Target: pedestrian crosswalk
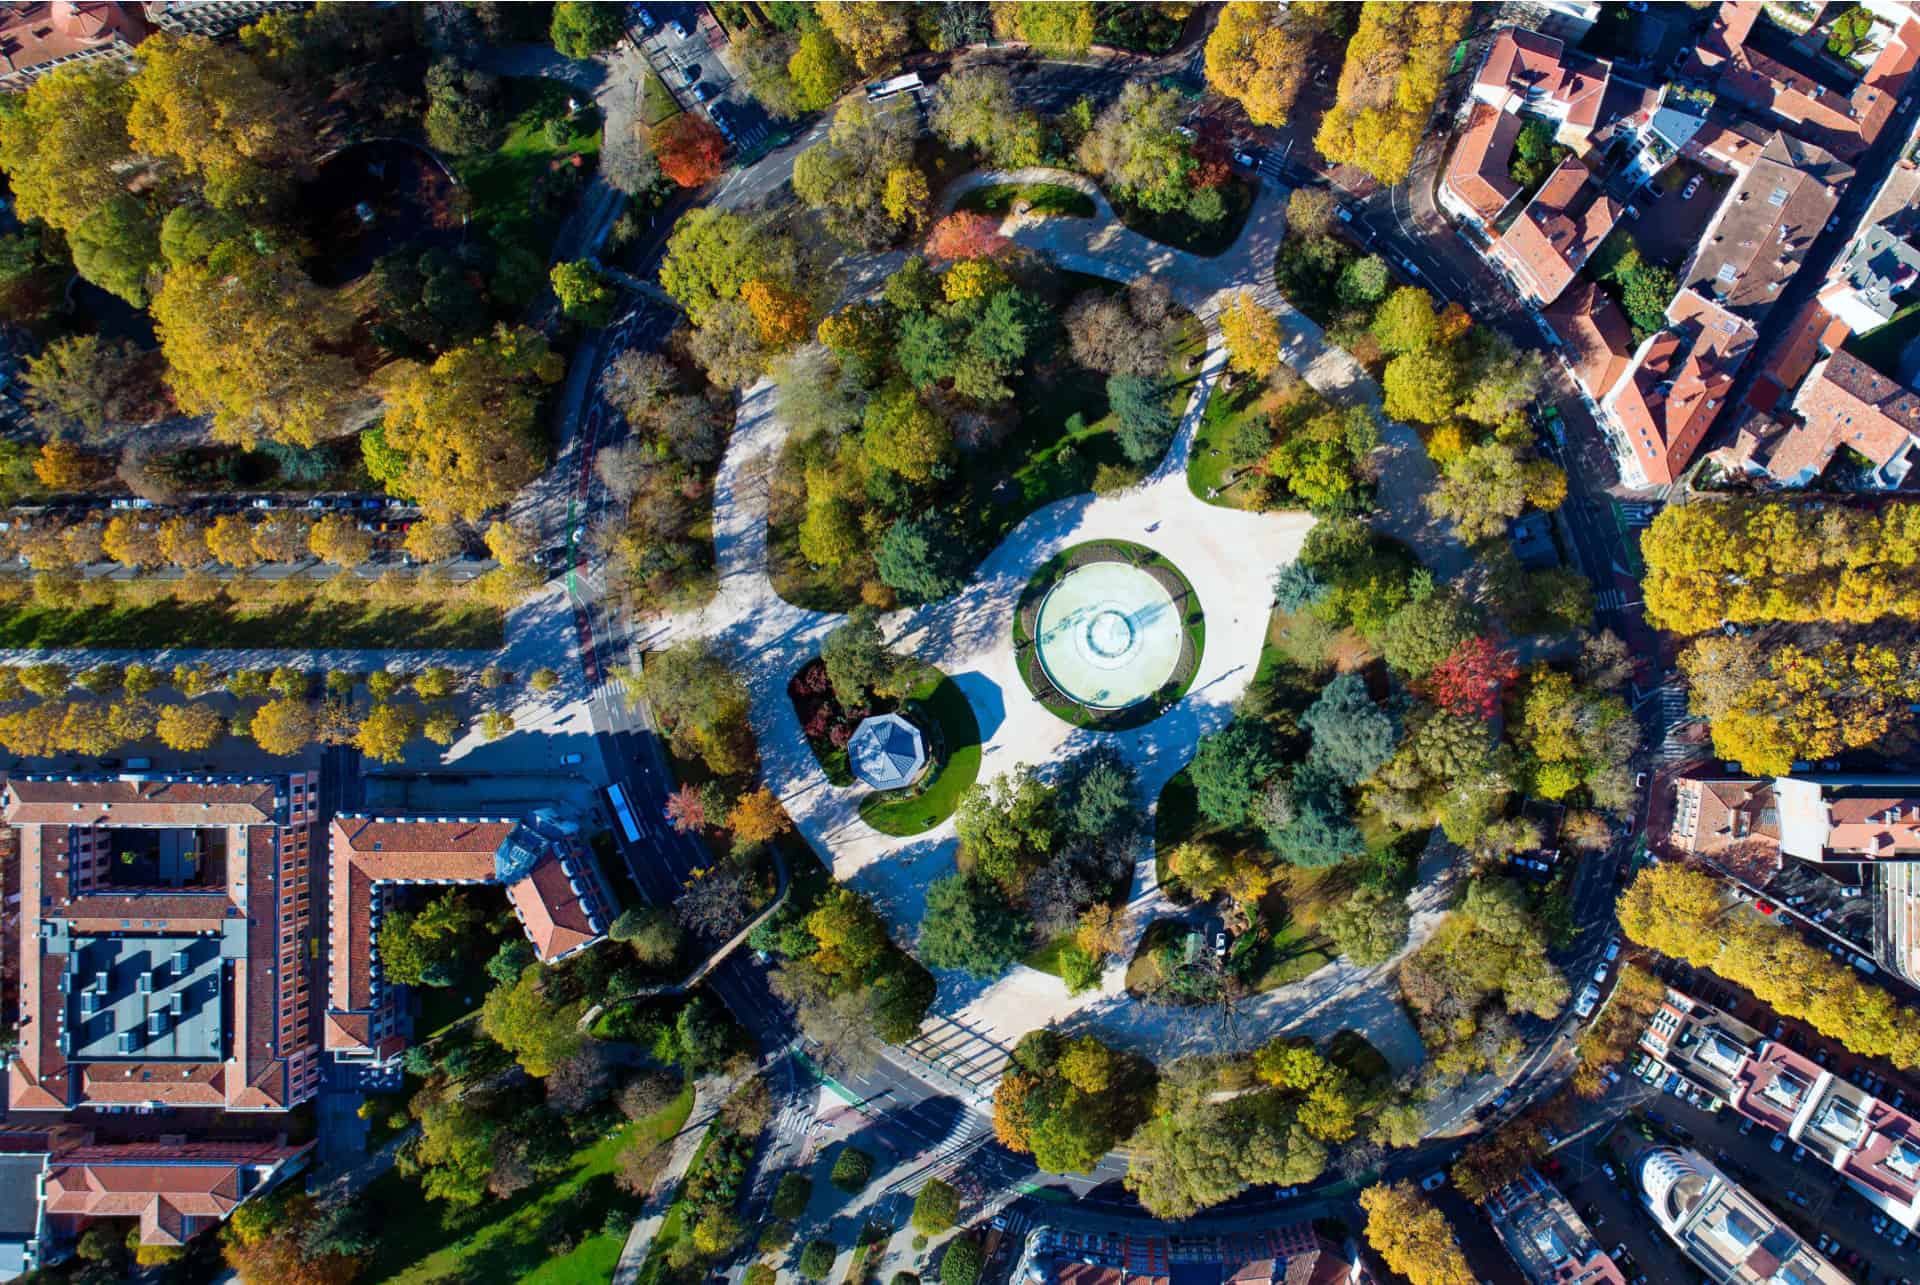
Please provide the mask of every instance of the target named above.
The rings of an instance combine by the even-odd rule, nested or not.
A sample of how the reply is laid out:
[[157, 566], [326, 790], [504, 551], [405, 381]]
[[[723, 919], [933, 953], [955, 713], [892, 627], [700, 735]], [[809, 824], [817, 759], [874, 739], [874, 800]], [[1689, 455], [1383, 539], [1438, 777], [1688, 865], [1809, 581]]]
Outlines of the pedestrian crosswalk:
[[1606, 589], [1596, 594], [1594, 600], [1597, 611], [1612, 611], [1620, 609], [1624, 604], [1624, 593], [1617, 589]]

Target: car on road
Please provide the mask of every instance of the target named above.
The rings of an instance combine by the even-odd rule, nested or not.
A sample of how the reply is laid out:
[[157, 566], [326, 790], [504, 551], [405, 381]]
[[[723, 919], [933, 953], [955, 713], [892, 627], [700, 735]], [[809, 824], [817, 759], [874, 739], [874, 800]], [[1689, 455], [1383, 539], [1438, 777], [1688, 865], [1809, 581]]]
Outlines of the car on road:
[[1247, 169], [1259, 169], [1258, 159], [1251, 153], [1244, 151], [1234, 151], [1233, 158], [1235, 163]]
[[1682, 200], [1689, 200], [1696, 194], [1701, 182], [1701, 176], [1696, 173], [1688, 182], [1682, 192]]
[[1785, 1136], [1776, 1133], [1769, 1144], [1772, 1151], [1776, 1153], [1782, 1152], [1785, 1146], [1786, 1140]]
[[1410, 276], [1416, 280], [1422, 279], [1422, 275], [1418, 267], [1409, 259], [1404, 256], [1399, 256], [1398, 261], [1402, 267]]
[[718, 91], [708, 82], [702, 81], [693, 86], [693, 94], [697, 101], [704, 103], [718, 97]]
[[1750, 1135], [1755, 1127], [1756, 1123], [1753, 1119], [1749, 1118], [1743, 1121], [1738, 1131], [1743, 1136]]
[[1600, 996], [1597, 986], [1589, 983], [1581, 991], [1576, 1003], [1576, 1015], [1582, 1018], [1591, 1016], [1597, 1006]]
[[1422, 1190], [1427, 1191], [1436, 1190], [1443, 1185], [1446, 1179], [1445, 1172], [1441, 1170], [1437, 1170], [1422, 1179], [1420, 1185]]

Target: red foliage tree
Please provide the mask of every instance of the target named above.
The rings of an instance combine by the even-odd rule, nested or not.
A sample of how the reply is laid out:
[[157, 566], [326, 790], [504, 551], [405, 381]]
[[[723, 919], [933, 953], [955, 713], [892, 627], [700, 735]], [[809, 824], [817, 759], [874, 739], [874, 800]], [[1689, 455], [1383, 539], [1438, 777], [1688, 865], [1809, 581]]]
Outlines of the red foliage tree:
[[690, 784], [685, 784], [667, 797], [664, 810], [666, 818], [678, 833], [698, 832], [708, 824], [705, 804], [698, 789]]
[[930, 256], [943, 259], [964, 259], [993, 255], [1009, 245], [1008, 239], [999, 234], [1000, 219], [974, 212], [956, 211], [937, 222], [930, 231], [926, 248]]
[[725, 140], [716, 128], [702, 116], [691, 112], [683, 112], [655, 129], [652, 138], [658, 164], [662, 173], [682, 188], [699, 188], [722, 173]]
[[1498, 712], [1503, 691], [1518, 675], [1512, 652], [1500, 650], [1488, 637], [1474, 637], [1463, 641], [1428, 677], [1429, 694], [1436, 704], [1451, 713], [1486, 719]]

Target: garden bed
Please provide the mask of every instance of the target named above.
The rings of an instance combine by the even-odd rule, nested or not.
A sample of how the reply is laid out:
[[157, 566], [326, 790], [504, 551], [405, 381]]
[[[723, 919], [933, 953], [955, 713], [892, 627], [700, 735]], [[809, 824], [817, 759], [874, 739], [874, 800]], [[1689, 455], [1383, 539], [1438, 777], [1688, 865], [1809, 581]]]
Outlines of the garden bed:
[[931, 766], [920, 784], [908, 791], [871, 792], [860, 801], [861, 820], [882, 833], [901, 837], [934, 829], [954, 813], [963, 794], [977, 779], [981, 758], [980, 735], [976, 719], [964, 694], [950, 678], [936, 671], [905, 697], [901, 709], [909, 718], [932, 733], [938, 748], [930, 744]]
[[1097, 211], [1093, 198], [1079, 189], [1062, 184], [1042, 183], [1001, 183], [981, 186], [966, 193], [957, 204], [957, 209], [974, 212], [1005, 215], [1016, 203], [1025, 202], [1031, 214], [1047, 216], [1093, 217]]
[[1224, 252], [1236, 242], [1249, 215], [1258, 187], [1236, 173], [1221, 190], [1226, 212], [1216, 223], [1200, 223], [1184, 211], [1155, 212], [1114, 202], [1114, 209], [1123, 224], [1143, 236], [1175, 249], [1201, 257], [1214, 257]]

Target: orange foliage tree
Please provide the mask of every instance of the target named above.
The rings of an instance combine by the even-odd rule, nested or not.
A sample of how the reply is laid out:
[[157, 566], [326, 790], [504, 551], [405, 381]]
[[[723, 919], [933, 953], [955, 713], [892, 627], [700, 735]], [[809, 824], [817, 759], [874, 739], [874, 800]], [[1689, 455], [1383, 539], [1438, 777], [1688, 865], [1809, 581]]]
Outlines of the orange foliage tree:
[[999, 234], [999, 220], [985, 214], [957, 211], [935, 223], [928, 237], [927, 252], [933, 257], [945, 259], [973, 258], [997, 253], [1008, 244], [1008, 240]]
[[699, 188], [722, 173], [725, 142], [718, 130], [708, 121], [690, 111], [676, 116], [656, 129], [652, 138], [659, 169], [682, 188]]

